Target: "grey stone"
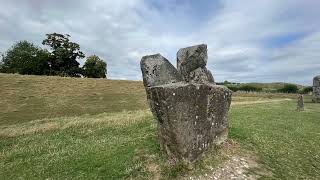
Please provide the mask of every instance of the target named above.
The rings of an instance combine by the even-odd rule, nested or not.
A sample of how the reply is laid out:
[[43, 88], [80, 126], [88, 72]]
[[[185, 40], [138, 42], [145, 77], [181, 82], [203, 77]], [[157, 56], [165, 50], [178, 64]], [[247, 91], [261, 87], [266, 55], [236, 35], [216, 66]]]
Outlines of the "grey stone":
[[173, 83], [177, 82], [182, 81], [182, 77], [181, 76], [173, 65], [165, 58], [159, 54], [154, 54], [156, 55], [150, 55], [142, 57], [140, 64], [143, 77], [144, 86], [147, 87], [155, 86], [169, 83]]
[[166, 85], [150, 87], [148, 91], [149, 102], [151, 106], [151, 110], [156, 118], [158, 123], [158, 135], [161, 147], [171, 158], [191, 162], [197, 160], [199, 156], [214, 144], [219, 144], [225, 141], [228, 135], [228, 113], [231, 101], [231, 91], [225, 87], [212, 84], [184, 83], [175, 83]]
[[312, 101], [316, 103], [320, 103], [320, 76], [316, 76], [315, 78], [314, 76], [313, 83], [313, 96]]
[[313, 78], [313, 86], [318, 87], [320, 87], [320, 75]]
[[201, 67], [199, 68], [198, 68], [190, 72], [188, 77], [187, 78], [187, 82], [202, 83], [214, 83], [214, 79], [210, 71], [205, 67]]
[[188, 82], [190, 72], [191, 72], [198, 68], [202, 67], [202, 68], [206, 66], [208, 57], [207, 54], [207, 45], [203, 44], [199, 45], [184, 48], [180, 49], [177, 53], [177, 68], [180, 74], [183, 76], [184, 80]]
[[179, 161], [193, 162], [197, 160], [200, 156], [203, 153], [214, 144], [218, 144], [224, 142], [228, 136], [228, 113], [230, 106], [232, 93], [227, 87], [215, 85], [213, 77], [210, 71], [205, 67], [207, 62], [207, 45], [199, 45], [186, 48], [180, 49], [178, 53], [178, 72], [170, 63], [170, 62], [159, 54], [143, 57], [141, 61], [141, 68], [148, 101], [152, 112], [158, 124], [158, 136], [162, 150], [166, 152], [172, 159]]
[[297, 111], [304, 111], [304, 97], [301, 93], [298, 97], [297, 107]]

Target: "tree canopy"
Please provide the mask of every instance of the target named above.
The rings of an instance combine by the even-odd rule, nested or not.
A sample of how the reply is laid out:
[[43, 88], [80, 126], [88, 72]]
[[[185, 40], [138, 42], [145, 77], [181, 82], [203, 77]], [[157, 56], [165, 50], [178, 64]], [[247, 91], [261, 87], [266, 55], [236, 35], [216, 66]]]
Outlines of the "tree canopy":
[[91, 78], [106, 78], [107, 70], [107, 64], [101, 59], [97, 56], [95, 55], [93, 55], [88, 57], [83, 67], [84, 76]]
[[297, 93], [298, 92], [298, 88], [297, 85], [293, 84], [285, 84], [283, 88], [279, 90], [279, 92], [286, 93]]
[[12, 46], [6, 53], [2, 55], [1, 72], [27, 74], [42, 75], [47, 73], [49, 69], [48, 61], [47, 61], [49, 57], [49, 52], [34, 45], [34, 44], [27, 41], [20, 41]]
[[3, 54], [0, 54], [0, 72], [5, 73], [33, 74], [36, 75], [55, 75], [77, 77], [83, 76], [93, 78], [106, 78], [107, 69], [107, 64], [101, 59], [95, 55], [88, 57], [83, 67], [79, 67], [80, 64], [78, 60], [85, 57], [85, 54], [80, 49], [80, 45], [70, 41], [70, 35], [66, 34], [50, 33], [52, 34], [46, 34], [46, 39], [43, 40], [42, 44], [50, 47], [51, 50], [43, 49], [27, 41], [21, 41], [15, 44]]
[[79, 64], [77, 60], [85, 57], [84, 53], [80, 50], [80, 45], [69, 40], [70, 36], [71, 35], [65, 34], [66, 35], [55, 33], [51, 33], [53, 34], [46, 34], [47, 37], [41, 44], [49, 46], [51, 50], [49, 61], [49, 63], [51, 67], [51, 71], [56, 74], [68, 76], [79, 76], [81, 73], [81, 69], [79, 68]]

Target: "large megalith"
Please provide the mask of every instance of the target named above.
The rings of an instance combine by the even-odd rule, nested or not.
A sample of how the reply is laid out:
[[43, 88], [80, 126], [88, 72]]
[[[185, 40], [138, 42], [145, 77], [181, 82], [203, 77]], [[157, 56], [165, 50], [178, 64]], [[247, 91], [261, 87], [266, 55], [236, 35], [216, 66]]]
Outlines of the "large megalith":
[[227, 87], [215, 85], [213, 77], [210, 71], [206, 68], [207, 58], [207, 45], [199, 45], [181, 49], [177, 52], [177, 62], [178, 70], [166, 59], [159, 54], [147, 56], [144, 56], [141, 61], [141, 68], [148, 101], [152, 112], [157, 121], [158, 129], [158, 136], [160, 143], [161, 149], [167, 153], [170, 158], [179, 161], [193, 162], [199, 158], [201, 154], [214, 144], [219, 144], [225, 141], [228, 136], [228, 113], [231, 101], [231, 92]]
[[316, 103], [320, 103], [320, 75], [315, 77], [314, 76], [313, 83], [313, 96], [312, 101]]

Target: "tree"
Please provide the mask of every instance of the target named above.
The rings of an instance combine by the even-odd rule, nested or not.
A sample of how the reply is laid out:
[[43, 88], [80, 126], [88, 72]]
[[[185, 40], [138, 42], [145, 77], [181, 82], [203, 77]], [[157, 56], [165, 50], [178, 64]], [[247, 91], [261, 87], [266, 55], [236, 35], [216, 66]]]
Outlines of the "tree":
[[293, 84], [286, 84], [283, 88], [279, 89], [280, 92], [287, 93], [297, 93], [298, 92], [298, 88], [297, 85]]
[[79, 64], [77, 60], [85, 57], [84, 53], [80, 50], [80, 45], [69, 40], [70, 36], [71, 35], [65, 34], [66, 35], [55, 33], [51, 33], [53, 34], [46, 34], [47, 38], [41, 43], [50, 47], [52, 51], [50, 55], [49, 62], [51, 66], [51, 69], [53, 73], [65, 76], [71, 76], [76, 77], [80, 75], [81, 73], [81, 68], [79, 68]]
[[98, 56], [94, 55], [93, 55], [88, 57], [83, 67], [84, 76], [88, 77], [89, 78], [106, 78], [107, 68], [107, 64], [101, 59]]
[[299, 90], [299, 93], [302, 94], [307, 94], [311, 92], [313, 92], [313, 87], [312, 86], [309, 86], [305, 87]]
[[243, 85], [238, 88], [238, 90], [242, 91], [251, 92], [258, 92], [262, 91], [262, 88], [257, 87], [253, 85], [247, 84], [245, 85]]
[[4, 55], [2, 54], [1, 53], [0, 66], [0, 73], [4, 72], [3, 67], [3, 61], [4, 57], [3, 59]]
[[1, 72], [9, 73], [30, 74], [38, 75], [42, 75], [47, 73], [49, 68], [48, 62], [49, 52], [46, 50], [44, 50], [27, 41], [20, 41], [12, 46], [6, 53], [2, 55], [2, 59]]

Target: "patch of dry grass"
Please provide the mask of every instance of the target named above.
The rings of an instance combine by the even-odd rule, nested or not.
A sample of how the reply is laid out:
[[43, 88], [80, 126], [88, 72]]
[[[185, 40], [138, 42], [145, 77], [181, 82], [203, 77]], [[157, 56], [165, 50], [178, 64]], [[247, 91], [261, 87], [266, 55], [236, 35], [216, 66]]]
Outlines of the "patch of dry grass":
[[231, 106], [232, 105], [241, 105], [254, 104], [269, 103], [277, 102], [286, 101], [290, 101], [293, 99], [284, 98], [286, 99], [271, 99], [257, 100], [257, 99], [249, 101], [238, 101], [232, 102]]
[[0, 125], [20, 123], [38, 119], [80, 115], [87, 114], [99, 114], [105, 112], [120, 112], [124, 110], [129, 111], [143, 109], [147, 109], [145, 91], [141, 81], [128, 81], [116, 80], [76, 78], [41, 76], [31, 76], [12, 74], [0, 74], [0, 94], [1, 98], [0, 103]]
[[0, 137], [15, 137], [24, 135], [28, 135], [38, 133], [44, 133], [48, 131], [64, 130], [69, 128], [90, 127], [104, 126], [105, 127], [122, 127], [129, 126], [136, 123], [140, 122], [146, 118], [151, 116], [151, 112], [147, 110], [138, 110], [136, 111], [125, 111], [117, 113], [104, 113], [97, 115], [86, 115], [71, 117], [65, 117], [46, 119], [36, 120], [28, 122], [10, 125], [0, 126]]

